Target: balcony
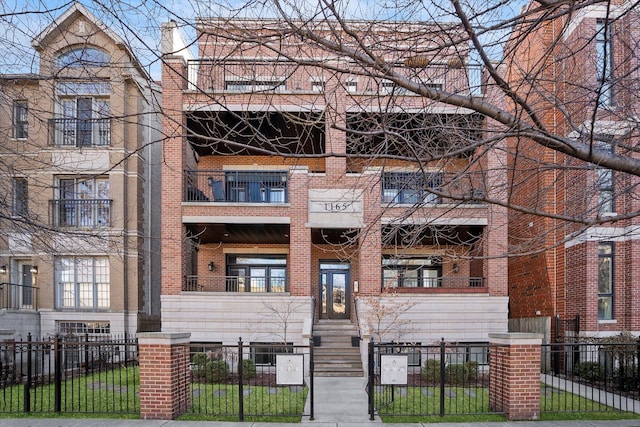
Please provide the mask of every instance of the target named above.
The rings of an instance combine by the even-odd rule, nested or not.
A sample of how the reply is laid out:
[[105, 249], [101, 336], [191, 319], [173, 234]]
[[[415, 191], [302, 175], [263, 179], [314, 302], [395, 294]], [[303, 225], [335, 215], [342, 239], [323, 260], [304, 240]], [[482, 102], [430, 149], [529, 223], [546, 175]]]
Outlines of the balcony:
[[189, 292], [210, 292], [243, 293], [250, 292], [257, 293], [281, 293], [288, 292], [288, 281], [286, 277], [270, 277], [248, 276], [241, 277], [237, 276], [204, 276], [188, 275], [183, 278], [182, 290]]
[[21, 310], [33, 310], [37, 309], [37, 304], [38, 288], [31, 286], [26, 286], [18, 284], [8, 283], [0, 283], [0, 309]]
[[[485, 194], [483, 178], [481, 174], [468, 172], [463, 174], [435, 172], [431, 173], [403, 172], [384, 172], [382, 182], [382, 203], [393, 205], [411, 205], [453, 203], [461, 201], [469, 203], [483, 203], [473, 199], [481, 197]], [[442, 197], [441, 194], [449, 194], [451, 198]]]
[[288, 202], [288, 173], [283, 171], [263, 171], [259, 172], [243, 171], [224, 171], [201, 170], [197, 171], [184, 171], [184, 190], [183, 201], [188, 202], [221, 202], [244, 203], [257, 203], [280, 204]]
[[54, 227], [91, 228], [106, 227], [110, 226], [110, 216], [112, 200], [108, 199], [58, 199], [50, 201], [51, 222]]
[[411, 278], [404, 277], [399, 287], [396, 282], [383, 287], [384, 289], [396, 292], [423, 292], [434, 289], [442, 289], [459, 291], [460, 290], [471, 290], [473, 291], [480, 290], [486, 287], [485, 280], [483, 277], [433, 277]]
[[109, 146], [111, 134], [111, 118], [89, 119], [65, 118], [49, 119], [49, 145], [55, 146], [72, 147], [90, 147]]

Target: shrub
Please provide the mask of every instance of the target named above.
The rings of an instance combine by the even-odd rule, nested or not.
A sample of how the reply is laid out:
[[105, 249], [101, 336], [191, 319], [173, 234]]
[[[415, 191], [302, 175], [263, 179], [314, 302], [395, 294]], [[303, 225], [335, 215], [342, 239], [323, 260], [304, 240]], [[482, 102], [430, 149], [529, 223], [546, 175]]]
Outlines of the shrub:
[[193, 355], [192, 361], [193, 371], [193, 375], [197, 377], [205, 377], [206, 367], [207, 363], [209, 360], [208, 356], [204, 353], [200, 352]]
[[256, 367], [254, 362], [250, 359], [244, 359], [242, 362], [242, 367], [243, 371], [242, 375], [243, 379], [248, 379], [257, 377], [256, 376]]
[[588, 381], [602, 381], [605, 377], [605, 373], [604, 366], [597, 362], [594, 361], [590, 362], [583, 362], [578, 364], [575, 368], [575, 375], [576, 375]]
[[478, 371], [478, 366], [477, 362], [467, 362], [463, 364], [450, 364], [446, 366], [445, 371], [445, 377], [446, 381], [450, 384], [462, 384], [467, 383], [476, 379]]
[[613, 375], [613, 385], [623, 391], [638, 390], [640, 387], [640, 381], [638, 375], [638, 367], [633, 364], [626, 366], [622, 365], [614, 370]]
[[425, 361], [424, 365], [421, 370], [421, 375], [423, 379], [429, 382], [440, 382], [440, 359], [429, 359]]
[[228, 378], [229, 374], [229, 366], [225, 361], [221, 360], [211, 360], [206, 363], [206, 370], [205, 377], [208, 382], [223, 382]]

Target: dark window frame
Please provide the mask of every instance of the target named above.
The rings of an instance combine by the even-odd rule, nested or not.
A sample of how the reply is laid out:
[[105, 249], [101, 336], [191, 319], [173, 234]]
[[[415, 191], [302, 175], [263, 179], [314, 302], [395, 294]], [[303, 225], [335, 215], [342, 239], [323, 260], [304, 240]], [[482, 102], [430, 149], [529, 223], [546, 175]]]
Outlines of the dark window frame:
[[14, 139], [28, 139], [28, 116], [29, 114], [28, 101], [24, 100], [16, 100], [13, 104], [13, 135]]
[[442, 172], [433, 172], [429, 173], [417, 172], [384, 172], [382, 182], [382, 203], [410, 204], [438, 204], [442, 202], [441, 198], [428, 190], [441, 190], [444, 181]]
[[[382, 270], [383, 289], [413, 288], [418, 289], [435, 288], [441, 286], [442, 270], [442, 258], [438, 256], [407, 258], [402, 259], [385, 256], [383, 257]], [[390, 286], [385, 278], [385, 271], [396, 271], [395, 286]], [[425, 271], [437, 271], [437, 278], [424, 275]], [[414, 278], [408, 274], [409, 271], [415, 271], [417, 274]], [[425, 260], [422, 264], [418, 264], [421, 260]], [[414, 287], [409, 284], [415, 282]]]
[[[605, 320], [615, 320], [615, 295], [614, 291], [615, 275], [615, 247], [614, 242], [607, 241], [598, 243], [598, 313], [598, 321]], [[608, 300], [609, 308], [607, 317], [601, 307], [601, 302], [603, 302]], [[608, 279], [609, 283], [609, 288], [607, 292], [603, 292], [602, 283], [602, 279]], [[606, 277], [603, 274], [604, 261], [609, 260]]]
[[250, 357], [256, 366], [260, 365], [263, 366], [276, 366], [276, 354], [294, 354], [294, 348], [293, 343], [287, 342], [288, 343], [264, 342], [250, 342]]
[[601, 90], [599, 98], [600, 105], [606, 106], [610, 106], [614, 103], [613, 80], [613, 67], [614, 63], [613, 40], [613, 27], [612, 22], [606, 19], [597, 19], [596, 22], [596, 77]]
[[[254, 292], [285, 293], [289, 291], [288, 286], [288, 256], [275, 254], [269, 255], [245, 254], [227, 254], [226, 259], [227, 290], [238, 292]], [[263, 289], [259, 290], [251, 289], [254, 287], [252, 282], [251, 269], [265, 269], [265, 276], [254, 276], [253, 279], [260, 279], [264, 281]], [[243, 278], [243, 290], [241, 291], [239, 287], [240, 280], [233, 282], [232, 277]], [[284, 270], [284, 276], [273, 275], [272, 270]], [[238, 262], [239, 257], [249, 260], [256, 260], [256, 262]], [[235, 285], [238, 289], [229, 289], [229, 287]], [[244, 270], [243, 276], [237, 273]]]
[[13, 177], [13, 184], [12, 211], [12, 216], [26, 216], [28, 213], [28, 181], [26, 177]]

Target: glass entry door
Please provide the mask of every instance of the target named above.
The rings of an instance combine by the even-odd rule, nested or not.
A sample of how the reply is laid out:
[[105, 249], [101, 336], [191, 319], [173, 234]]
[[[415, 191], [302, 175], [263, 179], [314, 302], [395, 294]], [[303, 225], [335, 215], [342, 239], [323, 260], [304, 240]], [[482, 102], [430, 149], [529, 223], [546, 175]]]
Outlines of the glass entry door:
[[348, 319], [350, 316], [350, 265], [347, 263], [333, 262], [322, 262], [320, 265], [320, 292], [321, 310], [320, 317], [327, 319]]

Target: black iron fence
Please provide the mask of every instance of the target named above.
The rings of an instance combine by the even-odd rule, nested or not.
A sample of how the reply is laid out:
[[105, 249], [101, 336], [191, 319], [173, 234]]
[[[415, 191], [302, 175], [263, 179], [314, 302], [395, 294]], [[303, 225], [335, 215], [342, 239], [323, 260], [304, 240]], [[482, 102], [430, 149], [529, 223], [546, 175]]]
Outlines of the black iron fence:
[[184, 190], [183, 201], [188, 202], [224, 202], [277, 204], [288, 203], [288, 173], [284, 171], [227, 171], [205, 170], [186, 170], [184, 174]]
[[111, 133], [111, 118], [84, 119], [78, 118], [58, 118], [56, 119], [49, 119], [49, 144], [56, 146], [73, 146], [77, 147], [86, 146], [106, 146], [110, 145]]
[[281, 293], [289, 291], [288, 277], [264, 276], [208, 276], [184, 275], [182, 290], [192, 292], [228, 292], [232, 293], [259, 292]]
[[12, 283], [0, 283], [0, 309], [23, 310], [36, 310], [38, 307], [38, 288], [36, 287]]
[[128, 337], [118, 338], [67, 335], [45, 340], [33, 340], [30, 335], [26, 340], [0, 342], [0, 412], [11, 413], [139, 413], [139, 391], [138, 354], [137, 339]]
[[640, 358], [640, 341], [607, 342], [603, 340], [587, 341], [542, 345], [542, 381], [541, 412], [640, 412], [640, 371], [638, 365]]
[[[251, 417], [272, 417], [284, 420], [298, 420], [304, 415], [313, 419], [313, 347], [288, 344], [254, 342], [246, 344], [240, 340], [237, 345], [226, 345], [210, 343], [191, 343], [192, 405], [188, 412], [218, 419], [222, 418], [235, 419], [242, 421]], [[310, 403], [308, 413], [305, 413], [305, 403], [308, 399]]]
[[397, 343], [379, 344], [369, 343], [369, 378], [368, 387], [370, 420], [374, 419], [375, 414], [394, 417], [415, 416], [473, 415], [493, 413], [489, 408], [489, 343], [447, 343], [443, 341], [435, 345], [423, 345], [412, 343]]
[[111, 220], [111, 209], [113, 202], [111, 199], [58, 199], [54, 200], [50, 200], [51, 224], [56, 227], [66, 227], [89, 228], [106, 227], [110, 226]]

